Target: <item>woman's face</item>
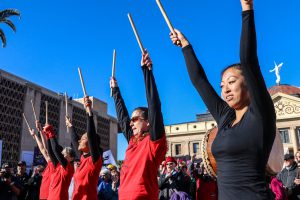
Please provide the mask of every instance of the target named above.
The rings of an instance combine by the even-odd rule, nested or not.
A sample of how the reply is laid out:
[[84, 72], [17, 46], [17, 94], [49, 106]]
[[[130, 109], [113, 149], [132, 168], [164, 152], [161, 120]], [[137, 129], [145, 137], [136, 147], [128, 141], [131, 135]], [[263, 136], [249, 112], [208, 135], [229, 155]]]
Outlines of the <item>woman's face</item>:
[[81, 138], [78, 142], [79, 143], [78, 150], [81, 151], [85, 153], [89, 153], [90, 152], [88, 142], [87, 133], [83, 134]]
[[136, 137], [137, 136], [140, 134], [149, 130], [149, 125], [148, 120], [145, 120], [142, 115], [142, 111], [138, 110], [134, 110], [131, 117], [130, 125], [133, 131], [133, 133]]
[[236, 110], [237, 110], [241, 109], [250, 104], [250, 99], [248, 91], [244, 77], [241, 72], [241, 70], [232, 67], [232, 68], [227, 69], [223, 74], [221, 83], [222, 95], [223, 98], [226, 103], [232, 108]]

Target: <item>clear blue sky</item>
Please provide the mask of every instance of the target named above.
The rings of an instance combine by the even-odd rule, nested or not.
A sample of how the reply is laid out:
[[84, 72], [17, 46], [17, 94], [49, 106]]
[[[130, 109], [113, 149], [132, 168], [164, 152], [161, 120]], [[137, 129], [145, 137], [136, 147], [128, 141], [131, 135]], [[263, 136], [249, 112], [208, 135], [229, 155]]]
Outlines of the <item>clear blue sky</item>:
[[[35, 0], [28, 1], [10, 0], [2, 0], [0, 9], [11, 8], [18, 8], [22, 15], [21, 21], [17, 18], [12, 18], [17, 28], [17, 33], [13, 34], [11, 30], [2, 24], [7, 38], [7, 48], [0, 48], [0, 68], [57, 92], [67, 91], [70, 95], [83, 96], [76, 67], [81, 67], [89, 96], [94, 96], [108, 103], [109, 115], [116, 116], [113, 101], [109, 96], [109, 78], [111, 74], [112, 54], [114, 47], [117, 51], [116, 75], [129, 112], [136, 106], [146, 106], [145, 92], [140, 65], [140, 51], [127, 17], [127, 12], [131, 13], [144, 45], [149, 51], [154, 64], [154, 72], [161, 99], [165, 124], [181, 123], [195, 120], [195, 115], [206, 111], [204, 104], [190, 82], [185, 66], [181, 50], [173, 45], [169, 39], [169, 30], [154, 0], [118, 0], [102, 1], [91, 0], [87, 1], [71, 0], [60, 1], [56, 0], [41, 1]], [[183, 32], [193, 45], [196, 52], [207, 73], [208, 77], [215, 89], [219, 92], [220, 71], [225, 66], [239, 61], [239, 41], [241, 25], [241, 10], [239, 0], [216, 1], [200, 0], [173, 1], [161, 0], [174, 26]], [[275, 84], [276, 77], [268, 71], [274, 67], [273, 61], [284, 62], [281, 72], [281, 83], [300, 86], [299, 76], [300, 72], [299, 60], [300, 54], [300, 0], [285, 1], [279, 0], [267, 0], [261, 1], [255, 0], [256, 23], [258, 38], [258, 50], [261, 69], [268, 87]], [[119, 158], [123, 159], [126, 143], [122, 135], [119, 139]]]

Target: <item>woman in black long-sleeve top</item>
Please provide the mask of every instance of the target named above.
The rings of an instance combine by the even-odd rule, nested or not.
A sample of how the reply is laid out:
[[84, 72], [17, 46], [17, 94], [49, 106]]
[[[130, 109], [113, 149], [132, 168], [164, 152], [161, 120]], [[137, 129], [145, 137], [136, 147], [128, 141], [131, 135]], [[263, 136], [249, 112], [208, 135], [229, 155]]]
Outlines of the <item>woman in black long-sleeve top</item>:
[[146, 90], [146, 95], [148, 104], [148, 108], [143, 107], [139, 107], [134, 110], [130, 118], [115, 78], [111, 78], [110, 85], [113, 91], [113, 96], [115, 103], [119, 124], [123, 133], [129, 144], [126, 152], [125, 159], [122, 165], [119, 191], [119, 200], [138, 199], [143, 199], [147, 200], [158, 199], [158, 194], [157, 171], [159, 166], [163, 160], [166, 152], [166, 140], [162, 115], [161, 110], [161, 105], [152, 70], [152, 62], [148, 54], [148, 53], [143, 54], [141, 63], [143, 72]]
[[260, 69], [257, 56], [256, 37], [254, 19], [253, 4], [253, 0], [241, 0], [242, 10], [242, 31], [240, 47], [240, 64], [231, 65], [222, 72], [222, 79], [221, 84], [223, 100], [218, 96], [209, 82], [201, 65], [196, 57], [192, 47], [187, 40], [180, 32], [176, 30], [176, 35], [171, 35], [172, 42], [176, 45], [176, 40], [180, 40], [182, 49], [185, 59], [190, 79], [218, 124], [218, 133], [212, 145], [212, 151], [218, 166], [218, 185], [219, 199], [224, 200], [228, 200], [241, 199], [245, 200], [264, 199], [271, 199], [270, 194], [265, 179], [265, 169], [275, 136], [276, 128], [276, 116], [272, 100], [268, 92], [262, 75]]

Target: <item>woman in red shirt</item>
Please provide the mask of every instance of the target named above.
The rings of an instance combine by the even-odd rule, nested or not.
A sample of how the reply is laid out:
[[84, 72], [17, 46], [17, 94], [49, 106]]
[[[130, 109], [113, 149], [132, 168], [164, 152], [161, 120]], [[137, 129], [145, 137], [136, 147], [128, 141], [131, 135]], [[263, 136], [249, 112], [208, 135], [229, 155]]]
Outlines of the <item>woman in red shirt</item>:
[[74, 175], [74, 189], [72, 197], [73, 200], [86, 200], [97, 199], [97, 186], [99, 175], [102, 165], [102, 150], [100, 147], [100, 137], [96, 133], [93, 117], [93, 114], [91, 110], [91, 102], [89, 98], [85, 96], [84, 100], [86, 111], [88, 115], [87, 133], [84, 133], [78, 141], [79, 137], [75, 132], [70, 120], [67, 117], [67, 125], [71, 131], [72, 143], [75, 149], [79, 150], [82, 154], [80, 160], [80, 165], [78, 166]]
[[63, 148], [58, 144], [55, 133], [51, 125], [45, 125], [43, 132], [46, 136], [48, 140], [47, 140], [49, 152], [49, 156], [53, 163], [55, 168], [53, 173], [51, 175], [51, 180], [50, 182], [48, 200], [53, 199], [68, 200], [68, 189], [72, 178], [74, 173], [74, 169], [73, 162], [75, 155], [75, 153], [73, 149], [69, 147]]
[[144, 52], [141, 63], [146, 89], [146, 95], [148, 103], [148, 108], [143, 107], [139, 107], [134, 110], [130, 118], [126, 107], [115, 78], [111, 78], [110, 87], [112, 88], [119, 124], [126, 138], [129, 143], [120, 173], [119, 200], [135, 200], [139, 199], [148, 200], [158, 200], [158, 189], [157, 172], [160, 164], [164, 159], [167, 148], [166, 138], [164, 128], [163, 119], [161, 111], [161, 105], [152, 70], [152, 62], [147, 52]]
[[[40, 188], [40, 192], [39, 196], [40, 200], [47, 200], [49, 192], [50, 180], [50, 176], [53, 172], [54, 170], [54, 166], [49, 156], [47, 149], [44, 145], [42, 133], [39, 138], [38, 134], [37, 136], [33, 129], [30, 131], [31, 137], [32, 135], [37, 144], [39, 149], [47, 163], [47, 165], [43, 172], [42, 177], [43, 177], [42, 180]], [[37, 121], [36, 123], [36, 127], [39, 131], [40, 133], [42, 132], [40, 126], [40, 125]]]

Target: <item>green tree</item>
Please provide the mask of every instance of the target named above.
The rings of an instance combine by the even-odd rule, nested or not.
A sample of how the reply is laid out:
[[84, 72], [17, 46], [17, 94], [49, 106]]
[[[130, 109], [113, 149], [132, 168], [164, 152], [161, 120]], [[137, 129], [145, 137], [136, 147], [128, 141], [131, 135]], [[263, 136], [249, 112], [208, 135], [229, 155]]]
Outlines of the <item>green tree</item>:
[[[16, 32], [16, 28], [12, 21], [8, 19], [9, 17], [14, 16], [19, 16], [20, 18], [20, 12], [18, 10], [14, 9], [6, 9], [1, 11], [0, 12], [0, 23], [4, 23], [8, 25], [14, 32]], [[6, 37], [3, 30], [0, 27], [0, 36], [2, 43], [2, 47], [5, 47], [6, 45]]]

